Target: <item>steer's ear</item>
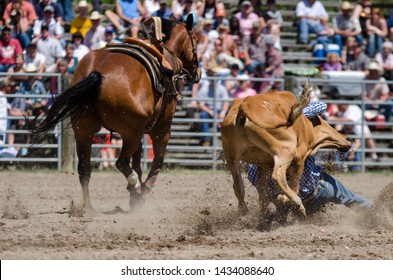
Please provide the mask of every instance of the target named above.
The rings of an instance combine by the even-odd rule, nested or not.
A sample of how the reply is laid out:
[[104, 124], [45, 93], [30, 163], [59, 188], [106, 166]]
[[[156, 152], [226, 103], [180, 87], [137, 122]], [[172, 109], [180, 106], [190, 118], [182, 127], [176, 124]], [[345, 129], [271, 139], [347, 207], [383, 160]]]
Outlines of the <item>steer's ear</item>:
[[186, 22], [186, 27], [190, 32], [192, 29], [194, 20], [193, 15], [191, 12], [187, 17]]

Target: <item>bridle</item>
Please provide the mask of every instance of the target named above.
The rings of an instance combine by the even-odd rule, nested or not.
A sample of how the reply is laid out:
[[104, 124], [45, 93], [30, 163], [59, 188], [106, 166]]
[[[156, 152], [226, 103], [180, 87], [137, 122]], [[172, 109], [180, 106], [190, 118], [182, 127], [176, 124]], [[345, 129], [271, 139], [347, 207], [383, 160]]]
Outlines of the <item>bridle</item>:
[[[193, 35], [193, 31], [186, 28], [187, 33], [191, 43], [193, 58], [192, 72], [194, 75], [199, 66], [199, 62], [197, 54], [197, 48], [194, 42], [192, 35]], [[193, 82], [191, 80], [193, 77], [193, 76], [188, 70], [183, 67], [182, 67], [179, 79], [181, 79], [187, 83]], [[190, 79], [189, 81], [188, 77], [190, 77]]]

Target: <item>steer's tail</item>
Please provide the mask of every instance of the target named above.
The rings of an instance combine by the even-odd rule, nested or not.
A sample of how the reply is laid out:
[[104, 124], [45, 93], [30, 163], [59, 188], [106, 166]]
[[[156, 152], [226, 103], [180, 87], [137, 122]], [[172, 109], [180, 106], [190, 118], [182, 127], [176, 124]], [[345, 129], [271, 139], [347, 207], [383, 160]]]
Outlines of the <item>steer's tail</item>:
[[89, 75], [73, 86], [64, 91], [64, 92], [55, 98], [54, 102], [49, 109], [46, 116], [42, 120], [38, 120], [39, 115], [33, 120], [29, 122], [30, 131], [32, 132], [34, 141], [38, 142], [45, 138], [47, 134], [55, 128], [55, 125], [71, 115], [73, 115], [77, 121], [81, 116], [87, 105], [98, 98], [101, 88], [103, 77], [101, 73], [94, 71], [89, 74]]
[[289, 115], [287, 125], [290, 126], [294, 123], [297, 118], [302, 115], [304, 108], [308, 105], [310, 101], [310, 97], [312, 89], [312, 87], [309, 81], [308, 80], [306, 84], [304, 87], [297, 103], [292, 106], [291, 111]]

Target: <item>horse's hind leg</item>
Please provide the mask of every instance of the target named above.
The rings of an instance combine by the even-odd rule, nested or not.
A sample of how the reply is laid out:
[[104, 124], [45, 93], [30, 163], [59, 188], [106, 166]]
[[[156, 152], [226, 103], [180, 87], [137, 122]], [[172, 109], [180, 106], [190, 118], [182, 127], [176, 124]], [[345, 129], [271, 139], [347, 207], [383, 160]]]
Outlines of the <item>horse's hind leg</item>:
[[90, 163], [91, 151], [92, 140], [77, 140], [77, 144], [78, 164], [78, 171], [80, 183], [82, 187], [83, 201], [85, 209], [90, 212], [94, 212], [90, 199], [89, 192], [89, 184], [91, 176], [91, 167]]
[[130, 199], [129, 203], [131, 208], [143, 204], [144, 202], [142, 195], [136, 191], [140, 188], [140, 181], [137, 172], [130, 167], [130, 160], [132, 155], [138, 148], [140, 144], [140, 140], [143, 135], [138, 136], [136, 135], [133, 139], [123, 138], [123, 142], [121, 151], [119, 157], [116, 162], [116, 166], [119, 171], [123, 173], [128, 182], [127, 189], [130, 193]]

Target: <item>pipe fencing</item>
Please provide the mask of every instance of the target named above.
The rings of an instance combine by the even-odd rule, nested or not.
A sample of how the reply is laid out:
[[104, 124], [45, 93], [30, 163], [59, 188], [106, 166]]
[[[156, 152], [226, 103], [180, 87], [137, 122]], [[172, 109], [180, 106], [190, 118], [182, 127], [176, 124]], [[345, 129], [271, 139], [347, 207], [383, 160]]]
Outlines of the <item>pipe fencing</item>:
[[[215, 170], [226, 164], [220, 155], [222, 153], [221, 136], [219, 128], [222, 120], [215, 114], [211, 120], [203, 120], [198, 117], [198, 110], [192, 108], [195, 115], [187, 116], [181, 113], [191, 108], [190, 104], [196, 101], [211, 101], [215, 104], [221, 101], [232, 101], [231, 97], [225, 100], [217, 100], [216, 97], [201, 100], [190, 95], [190, 89], [184, 91], [184, 98], [179, 101], [179, 109], [173, 120], [173, 127], [170, 141], [167, 147], [165, 163], [168, 166], [194, 168], [208, 168]], [[63, 124], [59, 124], [53, 134], [56, 143], [37, 144], [23, 143], [8, 144], [0, 141], [0, 163], [7, 164], [11, 162], [23, 166], [23, 164], [48, 164], [53, 168], [62, 169], [65, 164], [63, 155], [65, 142], [60, 132], [64, 130]], [[393, 146], [388, 146], [388, 142], [393, 142], [393, 122], [371, 122], [363, 119], [359, 124], [373, 126], [382, 126], [386, 128], [382, 131], [372, 131], [370, 138], [374, 139], [378, 144], [377, 148], [371, 149], [366, 147], [366, 137], [363, 132], [360, 136], [352, 134], [352, 138], [360, 139], [362, 145], [358, 150], [361, 155], [360, 161], [345, 161], [340, 164], [350, 167], [358, 166], [360, 172], [366, 172], [368, 168], [393, 168]], [[109, 159], [101, 158], [100, 149], [112, 148], [117, 151], [121, 148], [121, 144], [109, 144], [97, 143], [93, 146], [92, 162], [99, 166], [105, 161], [115, 162], [116, 158]], [[311, 78], [310, 82], [322, 88], [327, 85], [349, 84], [359, 83], [358, 80], [340, 80], [316, 78]], [[152, 145], [146, 135], [143, 140], [143, 151], [142, 160], [143, 168], [147, 169], [152, 161]], [[360, 98], [345, 103], [359, 105], [364, 112], [367, 104], [387, 104], [379, 102], [368, 102], [364, 101], [366, 83], [375, 83], [375, 81], [365, 80], [360, 82], [362, 89]], [[51, 94], [41, 95], [7, 94], [0, 96], [0, 98], [53, 98]], [[196, 130], [189, 130], [188, 126], [207, 122], [211, 123], [211, 130], [207, 133], [202, 133]], [[2, 133], [6, 136], [10, 134], [29, 136], [29, 130], [25, 129], [8, 129]], [[20, 157], [2, 157], [1, 152], [8, 148], [18, 149]], [[57, 81], [57, 87], [61, 90], [61, 75], [56, 73], [39, 73], [43, 77], [55, 77]], [[252, 81], [267, 82], [273, 83], [278, 81], [284, 88], [285, 79], [271, 79], [253, 78]], [[71, 164], [76, 170], [77, 162], [75, 144], [72, 144], [71, 155], [68, 160], [72, 160]], [[207, 147], [199, 144], [199, 139], [203, 136], [212, 137], [212, 145]], [[367, 157], [367, 154], [374, 151], [383, 156], [381, 161], [376, 162]], [[5, 118], [9, 121], [24, 121], [24, 116], [0, 116], [0, 120]], [[209, 77], [200, 82], [210, 81], [216, 84], [223, 81], [223, 77]], [[327, 98], [323, 100], [330, 105], [344, 102]], [[295, 78], [296, 84], [302, 84], [308, 79], [299, 77]], [[355, 125], [351, 122], [329, 122], [333, 125], [337, 124], [344, 125]], [[34, 150], [40, 150], [45, 153], [34, 156]], [[299, 94], [298, 87], [291, 89], [295, 94]], [[32, 76], [37, 74], [24, 74], [14, 74], [15, 75]], [[46, 156], [45, 151], [52, 151], [46, 153], [52, 156]], [[329, 151], [323, 149], [321, 154]], [[0, 73], [0, 77], [4, 74], [9, 75], [8, 73]], [[393, 105], [393, 101], [389, 100], [389, 104]]]

